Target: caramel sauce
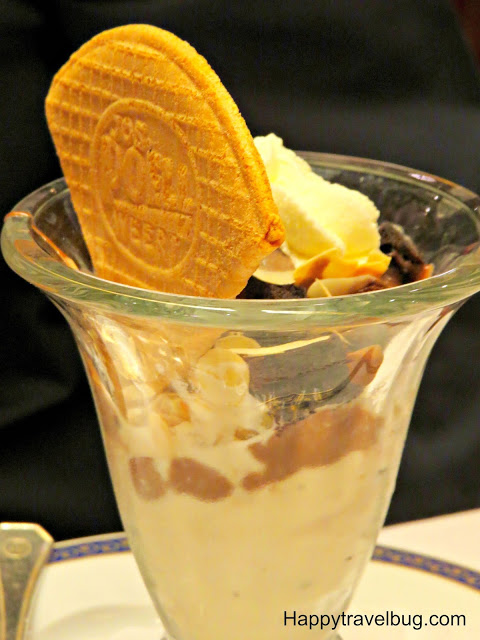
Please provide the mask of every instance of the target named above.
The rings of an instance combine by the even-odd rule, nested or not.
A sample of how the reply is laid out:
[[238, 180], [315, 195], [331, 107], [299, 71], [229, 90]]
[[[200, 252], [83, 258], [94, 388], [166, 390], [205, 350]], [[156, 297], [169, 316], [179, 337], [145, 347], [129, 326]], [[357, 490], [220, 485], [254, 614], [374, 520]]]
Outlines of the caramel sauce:
[[359, 406], [355, 405], [350, 407], [342, 407], [326, 408], [296, 423], [288, 425], [281, 430], [277, 431], [264, 443], [253, 443], [249, 448], [255, 458], [266, 465], [264, 471], [247, 475], [243, 480], [242, 485], [246, 490], [251, 491], [277, 481], [282, 480], [303, 468], [312, 468], [331, 464], [353, 451], [364, 450], [375, 443], [381, 424], [381, 420]]
[[233, 491], [234, 486], [229, 480], [218, 471], [191, 458], [184, 457], [172, 459], [169, 478], [171, 488], [180, 493], [185, 493], [204, 501], [214, 501], [228, 497]]

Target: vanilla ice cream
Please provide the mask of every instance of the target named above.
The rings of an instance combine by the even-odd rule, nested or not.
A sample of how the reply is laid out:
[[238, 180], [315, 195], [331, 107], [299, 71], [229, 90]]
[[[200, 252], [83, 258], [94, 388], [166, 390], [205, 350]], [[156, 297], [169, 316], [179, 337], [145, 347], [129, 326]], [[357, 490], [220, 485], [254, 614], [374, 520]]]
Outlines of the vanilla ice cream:
[[357, 285], [362, 286], [367, 276], [381, 276], [389, 266], [390, 260], [380, 249], [380, 237], [378, 226], [379, 211], [373, 202], [364, 194], [339, 184], [329, 182], [314, 172], [309, 164], [293, 151], [285, 147], [281, 138], [272, 133], [266, 136], [257, 136], [254, 141], [264, 163], [275, 203], [285, 228], [286, 239], [282, 249], [291, 259], [297, 269], [293, 276], [298, 285], [307, 282], [311, 284], [317, 279], [324, 280], [323, 285], [312, 290], [311, 297], [325, 295], [324, 290], [331, 280], [342, 278], [341, 282], [333, 283], [330, 294], [347, 293]]
[[[392, 424], [387, 417], [380, 417], [363, 394], [349, 402], [323, 404], [320, 393], [311, 410], [300, 413], [306, 390], [299, 365], [307, 356], [306, 351], [320, 345], [327, 357], [335, 344], [333, 367], [345, 372], [345, 383], [352, 385], [360, 379], [363, 351], [348, 356], [348, 343], [331, 336], [271, 345], [239, 333], [228, 332], [216, 338], [211, 347], [185, 367], [169, 368], [169, 383], [142, 385], [138, 380], [151, 378], [152, 365], [159, 366], [156, 352], [145, 350], [145, 334], [128, 329], [128, 338], [107, 324], [102, 331], [116, 340], [108, 343], [117, 360], [117, 399], [114, 403], [100, 384], [94, 390], [100, 415], [108, 415], [109, 428], [104, 429], [108, 456], [118, 502], [128, 536], [154, 601], [162, 607], [161, 613], [173, 637], [207, 639], [216, 638], [270, 640], [290, 639], [293, 631], [283, 625], [283, 611], [295, 609], [315, 614], [343, 612], [372, 548], [391, 495], [409, 414]], [[268, 396], [259, 394], [264, 376], [277, 374], [281, 354], [283, 373], [293, 376], [286, 395], [278, 388]], [[372, 359], [366, 349], [362, 387], [375, 384], [382, 358], [380, 346]], [[295, 629], [300, 637], [328, 638], [329, 630]], [[279, 409], [282, 403], [291, 407], [294, 420], [285, 422]], [[133, 359], [143, 371], [128, 366]], [[151, 336], [149, 344], [163, 344]]]

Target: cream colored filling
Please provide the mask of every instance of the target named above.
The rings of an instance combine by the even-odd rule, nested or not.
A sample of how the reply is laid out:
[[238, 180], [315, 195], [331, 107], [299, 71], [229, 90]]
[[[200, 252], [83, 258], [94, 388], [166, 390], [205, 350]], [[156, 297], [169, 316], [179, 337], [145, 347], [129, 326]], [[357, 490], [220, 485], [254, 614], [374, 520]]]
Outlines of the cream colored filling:
[[[238, 486], [230, 497], [210, 503], [170, 491], [156, 501], [148, 502], [138, 497], [132, 489], [125, 472], [128, 454], [118, 452], [118, 470], [122, 475], [121, 488], [117, 488], [120, 507], [124, 506], [125, 522], [131, 544], [135, 549], [153, 598], [169, 618], [176, 621], [182, 638], [243, 640], [247, 637], [263, 640], [285, 639], [306, 633], [300, 628], [293, 630], [283, 625], [283, 610], [337, 614], [345, 608], [351, 591], [370, 552], [383, 517], [391, 490], [391, 482], [384, 482], [380, 449], [373, 447], [368, 451], [352, 452], [330, 466], [301, 470], [284, 480], [248, 493]], [[224, 460], [223, 470], [233, 462], [240, 469], [246, 461], [244, 447], [232, 447], [231, 456]], [[312, 637], [323, 638], [326, 634], [317, 633]], [[203, 450], [198, 457], [206, 461]]]
[[[294, 637], [327, 638], [330, 630], [312, 632], [308, 628], [284, 626], [284, 611], [337, 614], [346, 608], [350, 594], [369, 555], [385, 515], [394, 482], [398, 457], [391, 453], [402, 449], [404, 430], [383, 430], [377, 442], [369, 448], [348, 453], [329, 465], [300, 469], [283, 479], [246, 492], [242, 487], [242, 478], [265, 468], [249, 451], [250, 444], [270, 438], [273, 430], [263, 405], [248, 393], [249, 368], [237, 351], [257, 349], [257, 343], [240, 335], [223, 337], [198, 360], [190, 376], [191, 385], [172, 380], [177, 394], [154, 394], [150, 388], [124, 389], [125, 415], [118, 416], [119, 430], [106, 433], [107, 449], [119, 507], [129, 539], [154, 602], [165, 620], [173, 621], [169, 631], [183, 640], [246, 640], [280, 640]], [[164, 494], [153, 500], [137, 494], [128, 467], [132, 457], [153, 457], [157, 471], [167, 480], [172, 458], [188, 457], [220, 472], [235, 485], [230, 495], [211, 501], [194, 497], [167, 486]], [[166, 400], [185, 404], [189, 418], [167, 424]], [[257, 436], [244, 441], [235, 438], [236, 428], [257, 428]]]

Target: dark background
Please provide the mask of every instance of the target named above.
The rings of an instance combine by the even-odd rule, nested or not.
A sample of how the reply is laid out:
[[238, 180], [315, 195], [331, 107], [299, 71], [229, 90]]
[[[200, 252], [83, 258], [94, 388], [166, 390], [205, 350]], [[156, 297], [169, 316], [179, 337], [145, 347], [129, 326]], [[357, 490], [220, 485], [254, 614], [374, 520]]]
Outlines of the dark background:
[[[349, 154], [392, 161], [444, 176], [480, 193], [480, 83], [475, 56], [477, 49], [475, 22], [468, 0], [458, 0], [456, 15], [448, 1], [436, 0], [277, 0], [176, 0], [126, 1], [52, 0], [45, 2], [3, 0], [0, 13], [0, 215], [8, 212], [22, 196], [61, 174], [44, 120], [43, 103], [53, 74], [82, 43], [101, 30], [134, 21], [158, 25], [189, 41], [206, 57], [236, 101], [254, 135], [275, 131], [292, 148]], [[22, 281], [0, 261], [0, 520], [30, 520], [40, 522], [58, 539], [118, 530], [121, 526], [114, 503], [89, 390], [71, 334], [59, 312], [31, 286]], [[480, 506], [480, 329], [479, 325], [480, 295], [461, 308], [440, 338], [431, 357], [419, 395], [388, 522], [408, 520]]]

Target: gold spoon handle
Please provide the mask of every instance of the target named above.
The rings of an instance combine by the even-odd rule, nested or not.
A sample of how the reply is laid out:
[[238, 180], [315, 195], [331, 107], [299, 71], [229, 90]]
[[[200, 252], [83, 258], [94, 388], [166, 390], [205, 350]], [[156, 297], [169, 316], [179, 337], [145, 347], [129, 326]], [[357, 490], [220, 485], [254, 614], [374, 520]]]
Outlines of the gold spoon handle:
[[53, 539], [41, 526], [29, 523], [0, 523], [0, 640], [23, 640], [29, 607], [36, 582], [43, 566], [49, 557]]

